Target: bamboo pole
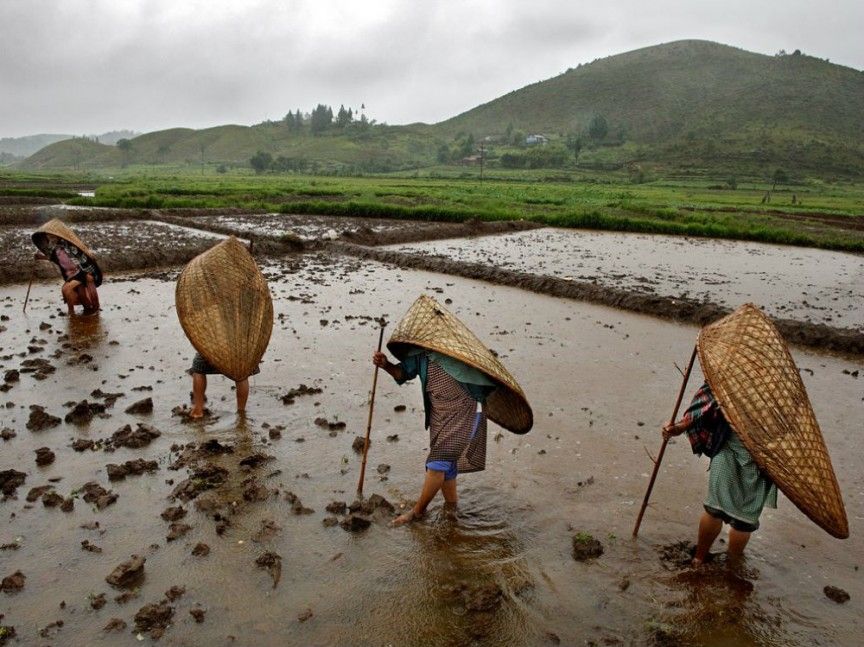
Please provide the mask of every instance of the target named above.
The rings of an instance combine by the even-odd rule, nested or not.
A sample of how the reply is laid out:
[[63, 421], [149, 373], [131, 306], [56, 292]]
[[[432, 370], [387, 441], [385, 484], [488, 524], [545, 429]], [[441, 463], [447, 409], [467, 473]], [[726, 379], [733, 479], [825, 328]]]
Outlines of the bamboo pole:
[[[655, 482], [668, 441], [665, 437], [662, 442], [660, 450], [654, 463], [654, 467], [633, 531], [632, 536], [636, 538]], [[675, 422], [689, 377], [697, 355], [697, 348], [695, 345], [686, 370], [683, 375], [683, 379], [672, 414], [671, 421]]]
[[[364, 482], [370, 438], [373, 415], [378, 373], [380, 368], [376, 365], [374, 370], [367, 425], [363, 451], [363, 455], [360, 474], [357, 489], [357, 496], [362, 497]], [[382, 317], [377, 352], [381, 352], [384, 332], [386, 325]]]
[[29, 301], [29, 297], [34, 279], [35, 275], [36, 267], [34, 262], [31, 271], [31, 275], [27, 290], [23, 307], [22, 312], [26, 313], [26, 308]]

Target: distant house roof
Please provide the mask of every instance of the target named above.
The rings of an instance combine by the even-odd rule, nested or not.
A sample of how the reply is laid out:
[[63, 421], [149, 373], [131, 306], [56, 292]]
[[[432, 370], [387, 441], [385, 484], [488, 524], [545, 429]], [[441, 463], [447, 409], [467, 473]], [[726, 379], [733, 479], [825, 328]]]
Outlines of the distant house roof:
[[526, 144], [530, 144], [547, 143], [549, 138], [541, 134], [532, 134], [527, 136], [525, 140]]

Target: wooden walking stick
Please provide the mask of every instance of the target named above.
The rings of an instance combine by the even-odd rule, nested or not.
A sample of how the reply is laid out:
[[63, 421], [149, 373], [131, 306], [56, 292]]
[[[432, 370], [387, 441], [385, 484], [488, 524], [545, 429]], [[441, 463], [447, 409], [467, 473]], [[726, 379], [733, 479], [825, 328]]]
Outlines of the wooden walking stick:
[[[637, 537], [641, 522], [644, 514], [661, 464], [668, 441], [665, 437], [662, 442], [660, 450], [654, 464], [654, 468], [633, 530], [632, 537]], [[683, 375], [683, 379], [681, 387], [678, 394], [671, 419], [674, 422], [677, 416], [685, 390], [697, 353], [697, 348], [695, 345], [687, 368]]]
[[[370, 400], [368, 419], [363, 451], [363, 455], [360, 474], [357, 489], [357, 496], [362, 497], [365, 474], [372, 422], [379, 367], [376, 365], [374, 371], [372, 388]], [[379, 353], [382, 347], [383, 337], [386, 324], [382, 317], [377, 350]]]
[[26, 294], [22, 312], [26, 313], [26, 309], [29, 299], [30, 292], [35, 275], [36, 266], [34, 264], [31, 271], [31, 275]]

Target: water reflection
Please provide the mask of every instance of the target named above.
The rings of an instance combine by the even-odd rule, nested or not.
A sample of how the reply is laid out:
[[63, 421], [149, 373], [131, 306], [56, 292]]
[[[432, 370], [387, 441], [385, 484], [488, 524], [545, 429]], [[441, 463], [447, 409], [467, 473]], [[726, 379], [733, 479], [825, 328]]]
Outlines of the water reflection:
[[758, 570], [745, 565], [736, 569], [730, 568], [720, 556], [715, 562], [698, 569], [686, 569], [673, 576], [669, 583], [671, 589], [680, 592], [681, 597], [668, 603], [669, 612], [666, 616], [648, 623], [648, 629], [655, 643], [663, 645], [697, 645], [709, 647], [788, 645], [789, 638], [782, 629], [782, 616], [770, 603], [757, 595], [754, 585], [759, 579]]
[[106, 337], [107, 331], [104, 326], [102, 318], [98, 312], [90, 315], [81, 315], [77, 314], [66, 317], [68, 341], [78, 350], [90, 349], [99, 346], [101, 341]]
[[[398, 583], [391, 591], [399, 600], [401, 635], [392, 637], [395, 645], [460, 645], [475, 644], [524, 645], [529, 621], [522, 599], [531, 593], [534, 583], [526, 565], [524, 542], [528, 539], [523, 519], [507, 506], [501, 495], [490, 489], [464, 489], [459, 507], [444, 506], [432, 508], [426, 520], [408, 527], [407, 562], [392, 565], [410, 575], [395, 574]], [[377, 623], [369, 629], [378, 635], [391, 633], [386, 627]]]

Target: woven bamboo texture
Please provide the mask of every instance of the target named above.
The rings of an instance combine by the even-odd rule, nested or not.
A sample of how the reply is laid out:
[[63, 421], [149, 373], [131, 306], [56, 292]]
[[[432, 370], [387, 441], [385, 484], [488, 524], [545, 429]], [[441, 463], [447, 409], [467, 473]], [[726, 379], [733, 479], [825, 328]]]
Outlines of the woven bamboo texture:
[[102, 281], [102, 272], [93, 253], [87, 246], [74, 232], [74, 231], [59, 219], [52, 219], [44, 224], [35, 232], [31, 236], [34, 245], [41, 251], [47, 255], [51, 251], [47, 244], [47, 235], [51, 234], [72, 244], [84, 253], [96, 269], [96, 276], [94, 276], [97, 286], [101, 285]]
[[429, 296], [421, 295], [414, 303], [395, 329], [387, 345], [389, 350], [399, 359], [404, 359], [413, 346], [439, 352], [461, 361], [481, 371], [501, 386], [487, 398], [485, 411], [488, 417], [502, 427], [514, 433], [521, 434], [527, 433], [533, 425], [533, 412], [521, 387], [498, 359], [463, 323]]
[[768, 474], [786, 496], [807, 516], [830, 534], [839, 538], [848, 538], [848, 523], [844, 505], [828, 451], [798, 370], [786, 344], [769, 318], [753, 304], [745, 304], [736, 311], [701, 330], [697, 345], [703, 372], [725, 416], [760, 467]]
[[238, 382], [251, 375], [266, 351], [273, 327], [273, 304], [267, 283], [247, 248], [234, 237], [230, 237], [189, 262], [178, 279], [175, 292], [177, 313], [183, 330], [196, 350], [221, 373]]

